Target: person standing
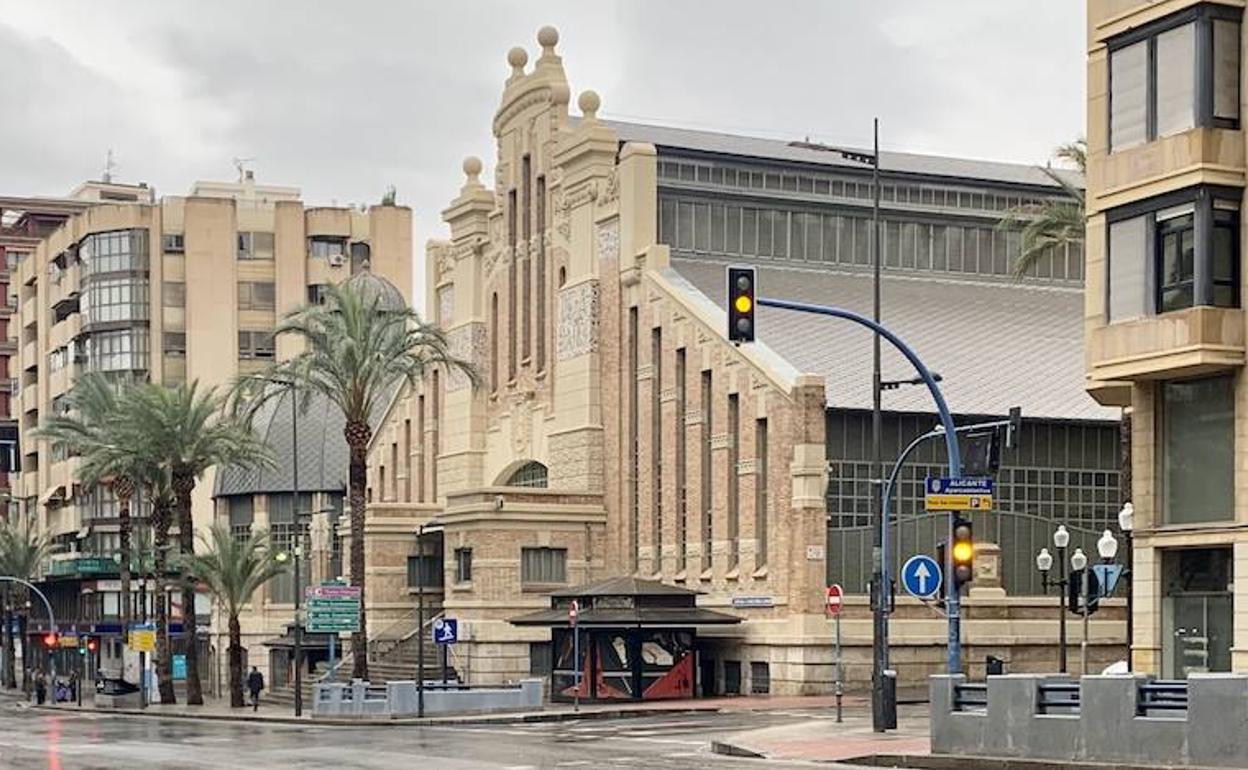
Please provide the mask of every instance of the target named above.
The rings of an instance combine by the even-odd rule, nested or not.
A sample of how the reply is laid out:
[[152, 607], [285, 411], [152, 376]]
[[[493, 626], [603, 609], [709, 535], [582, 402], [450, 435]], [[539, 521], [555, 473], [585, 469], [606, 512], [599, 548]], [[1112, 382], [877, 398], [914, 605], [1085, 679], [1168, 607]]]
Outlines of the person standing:
[[47, 695], [47, 680], [42, 670], [39, 670], [36, 675], [35, 683], [36, 705], [44, 705]]
[[250, 694], [253, 707], [253, 711], [258, 711], [260, 693], [264, 688], [264, 679], [262, 674], [258, 671], [257, 667], [253, 666], [247, 678], [247, 688]]

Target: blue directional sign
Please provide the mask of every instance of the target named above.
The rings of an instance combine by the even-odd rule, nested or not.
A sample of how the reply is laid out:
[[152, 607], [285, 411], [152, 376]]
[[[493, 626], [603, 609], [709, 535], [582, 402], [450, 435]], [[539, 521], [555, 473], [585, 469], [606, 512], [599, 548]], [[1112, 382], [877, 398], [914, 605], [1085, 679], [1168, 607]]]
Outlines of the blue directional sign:
[[992, 478], [982, 477], [944, 478], [928, 477], [925, 483], [925, 509], [929, 511], [946, 511], [991, 510], [992, 502], [994, 484]]
[[433, 620], [432, 629], [433, 641], [437, 644], [453, 644], [457, 642], [458, 636], [458, 625], [456, 619], [448, 618], [440, 618]]
[[934, 559], [925, 555], [916, 555], [907, 560], [901, 569], [901, 577], [903, 585], [906, 591], [917, 598], [926, 599], [938, 594], [942, 583], [942, 572]]
[[1101, 590], [1100, 596], [1104, 597], [1108, 597], [1113, 594], [1119, 579], [1122, 575], [1123, 571], [1123, 566], [1118, 564], [1100, 564], [1092, 566], [1093, 573], [1097, 579]]

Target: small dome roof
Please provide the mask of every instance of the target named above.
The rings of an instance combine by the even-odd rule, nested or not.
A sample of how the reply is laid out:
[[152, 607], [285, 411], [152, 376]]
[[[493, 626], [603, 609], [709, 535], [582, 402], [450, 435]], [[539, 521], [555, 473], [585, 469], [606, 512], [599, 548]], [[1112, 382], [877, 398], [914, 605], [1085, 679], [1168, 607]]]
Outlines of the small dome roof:
[[[313, 394], [305, 396], [308, 402], [296, 404], [298, 436], [298, 479], [300, 492], [343, 492], [348, 479], [349, 452], [343, 433], [345, 422], [341, 410], [324, 396]], [[234, 466], [221, 467], [216, 475], [213, 497], [293, 492], [292, 415], [289, 391], [284, 391], [262, 407], [253, 419], [253, 429], [272, 450], [275, 466], [258, 469], [244, 469]], [[375, 431], [393, 397], [392, 392], [380, 400], [369, 421]]]
[[405, 309], [409, 306], [402, 292], [385, 278], [371, 272], [369, 262], [365, 261], [359, 271], [345, 281], [343, 285], [360, 292], [367, 298], [380, 298], [380, 304], [383, 309], [396, 311]]

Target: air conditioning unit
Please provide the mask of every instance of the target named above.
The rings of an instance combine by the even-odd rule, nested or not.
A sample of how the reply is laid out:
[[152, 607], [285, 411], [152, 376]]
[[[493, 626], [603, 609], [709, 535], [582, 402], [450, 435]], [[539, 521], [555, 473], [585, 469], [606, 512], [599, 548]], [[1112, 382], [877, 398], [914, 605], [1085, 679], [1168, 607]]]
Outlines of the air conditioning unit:
[[344, 265], [345, 261], [345, 256], [341, 254], [336, 254], [328, 256], [328, 264], [332, 267], [340, 267]]

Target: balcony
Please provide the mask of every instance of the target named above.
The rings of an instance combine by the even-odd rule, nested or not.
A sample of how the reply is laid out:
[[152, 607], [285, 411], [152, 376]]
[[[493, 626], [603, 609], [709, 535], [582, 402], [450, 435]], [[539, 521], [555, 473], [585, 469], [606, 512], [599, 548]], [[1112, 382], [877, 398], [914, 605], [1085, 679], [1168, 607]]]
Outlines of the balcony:
[[1090, 379], [1098, 383], [1175, 378], [1205, 375], [1242, 366], [1245, 362], [1245, 310], [1200, 306], [1141, 319], [1092, 328], [1086, 340]]

